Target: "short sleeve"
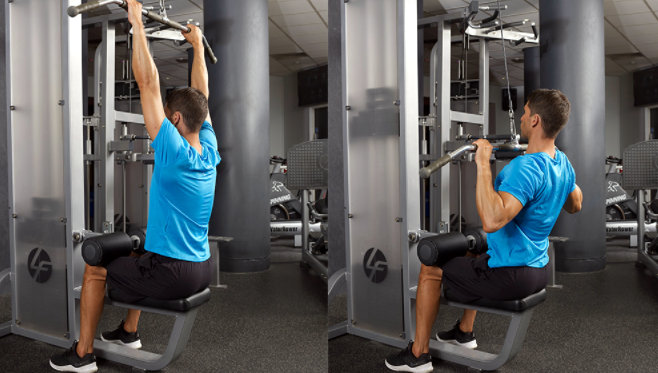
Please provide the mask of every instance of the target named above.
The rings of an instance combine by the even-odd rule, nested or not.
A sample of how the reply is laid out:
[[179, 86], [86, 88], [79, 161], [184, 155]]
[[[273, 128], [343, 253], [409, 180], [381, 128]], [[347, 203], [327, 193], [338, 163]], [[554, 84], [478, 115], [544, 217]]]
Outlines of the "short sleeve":
[[199, 135], [200, 142], [204, 143], [215, 150], [217, 150], [217, 142], [216, 135], [211, 125], [208, 121], [204, 121], [201, 128]]
[[506, 192], [518, 199], [521, 204], [525, 206], [530, 201], [531, 201], [541, 186], [539, 185], [541, 178], [541, 171], [530, 157], [521, 156], [514, 159], [506, 166], [500, 174], [496, 184], [498, 185], [498, 191]]
[[155, 151], [155, 160], [156, 164], [166, 164], [174, 161], [182, 149], [185, 149], [186, 142], [182, 137], [178, 131], [166, 117], [163, 121], [156, 137], [151, 144]]

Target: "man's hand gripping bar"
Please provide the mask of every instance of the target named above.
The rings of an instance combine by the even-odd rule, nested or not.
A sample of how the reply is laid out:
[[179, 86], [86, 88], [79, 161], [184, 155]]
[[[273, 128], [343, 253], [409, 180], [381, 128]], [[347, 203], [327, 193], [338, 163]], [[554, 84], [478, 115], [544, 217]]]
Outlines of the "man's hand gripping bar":
[[[115, 4], [122, 8], [126, 8], [127, 4], [125, 0], [94, 0], [86, 3], [75, 6], [71, 6], [67, 9], [67, 13], [70, 17], [74, 17], [81, 13], [83, 13], [110, 4]], [[179, 23], [171, 20], [149, 10], [143, 9], [142, 14], [148, 18], [184, 32], [188, 34], [191, 30], [190, 28]], [[212, 64], [216, 63], [217, 59], [204, 35], [203, 38], [203, 42], [206, 54]]]

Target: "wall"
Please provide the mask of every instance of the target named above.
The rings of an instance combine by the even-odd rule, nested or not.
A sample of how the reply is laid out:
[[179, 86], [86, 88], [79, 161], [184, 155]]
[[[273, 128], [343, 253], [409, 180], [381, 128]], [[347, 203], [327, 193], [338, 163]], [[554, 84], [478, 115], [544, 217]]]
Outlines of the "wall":
[[620, 145], [621, 128], [620, 95], [620, 77], [616, 76], [606, 76], [605, 81], [605, 105], [606, 109], [605, 118], [605, 152], [606, 156], [610, 156], [621, 157], [623, 149]]
[[621, 153], [628, 146], [640, 141], [646, 140], [645, 133], [645, 108], [634, 107], [633, 82], [633, 77], [631, 73], [619, 77], [620, 85], [620, 136], [619, 136]]
[[297, 74], [293, 73], [284, 77], [284, 125], [283, 129], [284, 135], [284, 140], [283, 144], [286, 151], [292, 146], [305, 141], [308, 137], [308, 127], [305, 108], [298, 107], [297, 80]]
[[285, 92], [284, 87], [284, 77], [270, 76], [270, 155], [275, 155], [285, 157], [286, 150], [284, 144], [284, 131], [285, 117], [284, 96]]
[[[510, 132], [508, 111], [502, 111], [502, 89], [507, 87], [491, 85], [490, 84], [489, 101], [495, 105], [495, 107], [491, 109], [496, 112], [494, 112], [495, 123], [490, 123], [490, 133], [495, 134], [509, 134]], [[509, 87], [517, 90], [517, 107], [514, 113], [515, 115], [515, 125], [517, 134], [520, 134], [520, 121], [524, 111], [523, 107], [525, 103], [523, 102], [524, 94], [524, 86]]]

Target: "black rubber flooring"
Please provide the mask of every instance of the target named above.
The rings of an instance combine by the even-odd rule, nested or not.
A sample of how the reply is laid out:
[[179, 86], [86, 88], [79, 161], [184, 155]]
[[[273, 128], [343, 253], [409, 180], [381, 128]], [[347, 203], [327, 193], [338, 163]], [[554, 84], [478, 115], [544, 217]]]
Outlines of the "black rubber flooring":
[[[642, 270], [635, 267], [635, 250], [626, 247], [628, 240], [617, 240], [608, 243], [607, 254], [608, 264], [604, 270], [596, 273], [580, 274], [557, 273], [557, 283], [564, 286], [560, 289], [548, 289], [548, 299], [536, 308], [522, 349], [515, 357], [499, 370], [506, 372], [658, 372], [658, 279], [651, 277]], [[329, 341], [329, 372], [390, 372], [383, 364], [386, 356], [399, 350], [386, 345], [351, 335], [345, 335]], [[501, 316], [480, 313], [476, 319], [475, 332], [479, 350], [497, 353], [502, 345], [509, 318]], [[461, 314], [461, 310], [445, 306], [440, 309], [433, 331], [450, 329]], [[338, 297], [329, 303], [329, 324], [345, 318], [346, 299]], [[434, 372], [469, 372], [474, 370], [466, 367], [434, 359]]]
[[[328, 368], [326, 318], [327, 311], [326, 284], [317, 275], [300, 267], [301, 250], [289, 247], [292, 241], [281, 240], [272, 242], [271, 266], [269, 270], [260, 273], [242, 274], [221, 273], [221, 283], [228, 285], [228, 289], [212, 289], [212, 299], [200, 309], [188, 345], [179, 358], [164, 371], [173, 372], [326, 372]], [[54, 372], [47, 363], [51, 354], [62, 352], [60, 348], [19, 336], [10, 335], [0, 338], [0, 372]], [[140, 334], [145, 349], [156, 352], [163, 352], [174, 319], [163, 316], [143, 313], [140, 323]], [[114, 329], [124, 315], [124, 310], [106, 306], [99, 330]], [[132, 372], [131, 367], [98, 359], [99, 372]], [[8, 302], [0, 302], [0, 315], [7, 314], [6, 309]]]

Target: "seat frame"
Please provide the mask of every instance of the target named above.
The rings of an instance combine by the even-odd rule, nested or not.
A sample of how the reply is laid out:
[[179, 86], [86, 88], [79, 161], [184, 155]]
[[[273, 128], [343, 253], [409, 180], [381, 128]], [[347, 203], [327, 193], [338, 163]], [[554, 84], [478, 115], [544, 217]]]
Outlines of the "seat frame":
[[201, 304], [186, 311], [178, 311], [126, 303], [112, 300], [106, 296], [106, 304], [123, 308], [136, 309], [146, 312], [160, 314], [168, 316], [173, 316], [175, 320], [165, 351], [161, 354], [151, 352], [140, 349], [134, 349], [110, 342], [106, 342], [99, 339], [94, 339], [94, 353], [97, 357], [127, 365], [142, 371], [157, 371], [166, 367], [180, 355], [186, 346], [199, 308]]
[[442, 297], [442, 304], [463, 309], [472, 309], [481, 312], [497, 314], [510, 317], [510, 323], [505, 338], [503, 346], [498, 354], [475, 350], [445, 342], [441, 342], [435, 339], [430, 339], [430, 353], [433, 357], [478, 369], [488, 371], [497, 370], [508, 361], [513, 358], [520, 349], [524, 341], [526, 334], [533, 312], [533, 308], [540, 303], [528, 307], [519, 312], [451, 301]]

